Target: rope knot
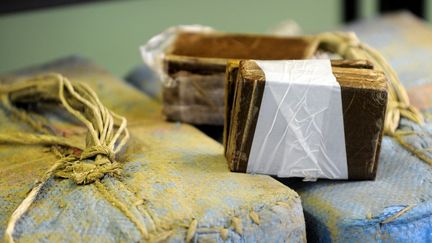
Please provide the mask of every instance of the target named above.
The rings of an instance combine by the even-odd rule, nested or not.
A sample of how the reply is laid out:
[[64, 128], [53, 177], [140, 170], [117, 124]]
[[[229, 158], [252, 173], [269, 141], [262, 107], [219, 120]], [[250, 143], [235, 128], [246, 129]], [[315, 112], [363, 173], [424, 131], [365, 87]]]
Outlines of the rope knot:
[[56, 170], [55, 175], [57, 177], [69, 179], [80, 185], [90, 184], [103, 178], [106, 174], [117, 177], [121, 175], [121, 164], [116, 161], [100, 160], [90, 160], [86, 159], [82, 160], [79, 158], [71, 156], [72, 157], [66, 157], [67, 161], [62, 162], [58, 169]]
[[109, 147], [105, 145], [94, 145], [83, 150], [80, 156], [81, 157], [71, 156], [66, 157], [55, 173], [56, 178], [57, 177], [70, 179], [79, 185], [86, 184], [90, 184], [103, 178], [107, 174], [114, 176], [120, 176], [121, 172], [121, 164], [115, 160], [115, 152]]
[[83, 160], [88, 159], [94, 157], [98, 155], [102, 155], [107, 157], [111, 162], [115, 161], [115, 154], [113, 150], [107, 146], [105, 145], [96, 145], [87, 148], [83, 150], [82, 154], [81, 152], [80, 160]]

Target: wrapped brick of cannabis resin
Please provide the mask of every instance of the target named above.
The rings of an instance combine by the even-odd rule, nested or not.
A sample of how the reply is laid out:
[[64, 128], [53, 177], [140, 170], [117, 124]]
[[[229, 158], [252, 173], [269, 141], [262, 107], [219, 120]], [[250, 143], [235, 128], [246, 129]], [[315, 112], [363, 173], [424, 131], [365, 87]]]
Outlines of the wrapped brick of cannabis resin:
[[194, 124], [223, 125], [224, 119], [224, 105], [223, 101], [224, 93], [223, 83], [226, 63], [229, 59], [251, 59], [268, 60], [301, 59], [312, 58], [318, 46], [318, 40], [313, 37], [281, 37], [260, 35], [230, 34], [217, 32], [209, 33], [180, 32], [166, 50], [163, 59], [164, 83], [171, 83], [163, 87], [163, 111], [168, 120], [184, 122]]
[[276, 175], [280, 177], [300, 177], [311, 180], [318, 178], [337, 179], [375, 179], [383, 130], [387, 99], [386, 78], [382, 72], [374, 70], [371, 63], [361, 60], [332, 60], [250, 61], [232, 61], [227, 66], [225, 86], [226, 92], [225, 100], [226, 104], [224, 137], [225, 155], [232, 171]]

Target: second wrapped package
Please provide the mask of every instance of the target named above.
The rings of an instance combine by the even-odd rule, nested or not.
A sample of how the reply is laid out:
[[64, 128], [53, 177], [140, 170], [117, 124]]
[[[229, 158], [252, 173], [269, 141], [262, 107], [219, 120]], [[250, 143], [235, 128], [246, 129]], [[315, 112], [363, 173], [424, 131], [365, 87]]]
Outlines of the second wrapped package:
[[386, 78], [382, 72], [374, 70], [372, 65], [366, 61], [295, 60], [289, 61], [250, 61], [232, 62], [227, 67], [226, 90], [226, 116], [224, 140], [225, 144], [225, 155], [232, 171], [275, 175], [281, 177], [300, 177], [311, 181], [318, 178], [337, 179], [374, 179], [375, 177], [383, 130], [387, 98]]

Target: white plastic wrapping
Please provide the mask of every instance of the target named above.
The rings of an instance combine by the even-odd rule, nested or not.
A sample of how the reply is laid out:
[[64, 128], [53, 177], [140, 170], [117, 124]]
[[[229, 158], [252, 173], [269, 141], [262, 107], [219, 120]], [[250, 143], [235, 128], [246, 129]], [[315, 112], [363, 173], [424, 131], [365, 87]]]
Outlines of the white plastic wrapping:
[[316, 180], [317, 178], [348, 179], [341, 95], [341, 89], [332, 72], [330, 60], [293, 60], [291, 61], [255, 61], [265, 74], [266, 82], [258, 119], [248, 162], [247, 172], [276, 175], [280, 177], [302, 177], [306, 180]]
[[175, 39], [179, 32], [211, 32], [215, 30], [211, 27], [199, 25], [180, 25], [171, 27], [153, 37], [145, 44], [140, 47], [140, 50], [144, 63], [154, 70], [158, 78], [158, 79], [162, 81], [164, 85], [171, 86], [173, 82], [172, 78], [169, 77], [165, 71], [163, 66], [163, 62], [167, 48], [173, 43]]

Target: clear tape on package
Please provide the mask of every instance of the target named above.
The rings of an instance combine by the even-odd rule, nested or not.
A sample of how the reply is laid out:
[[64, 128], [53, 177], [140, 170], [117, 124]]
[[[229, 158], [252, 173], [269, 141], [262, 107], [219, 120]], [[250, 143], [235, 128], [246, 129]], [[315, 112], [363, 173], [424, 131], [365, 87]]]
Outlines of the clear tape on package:
[[294, 60], [290, 61], [255, 61], [265, 74], [266, 81], [258, 119], [248, 162], [247, 172], [254, 173], [277, 175], [279, 177], [301, 177], [307, 180], [314, 180], [318, 178], [339, 179], [348, 179], [348, 173], [346, 155], [341, 94], [341, 89], [332, 72], [330, 60]]
[[140, 50], [142, 58], [145, 64], [149, 66], [156, 74], [158, 78], [164, 85], [169, 86], [174, 85], [174, 80], [167, 74], [163, 64], [165, 54], [167, 50], [173, 43], [180, 32], [211, 32], [215, 30], [211, 27], [200, 25], [180, 25], [171, 27], [151, 38], [146, 44], [140, 46]]

